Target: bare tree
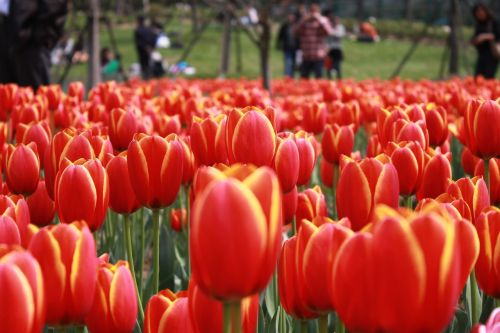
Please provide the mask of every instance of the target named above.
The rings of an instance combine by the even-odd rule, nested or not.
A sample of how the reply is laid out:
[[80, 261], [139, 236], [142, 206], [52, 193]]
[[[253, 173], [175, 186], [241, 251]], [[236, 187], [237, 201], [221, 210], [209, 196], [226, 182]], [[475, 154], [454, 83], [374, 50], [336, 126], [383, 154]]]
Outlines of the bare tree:
[[88, 87], [93, 87], [97, 85], [101, 80], [100, 63], [100, 59], [99, 55], [100, 49], [99, 21], [100, 19], [100, 0], [90, 0], [90, 28], [88, 31], [89, 59], [88, 72], [88, 81], [87, 83]]
[[450, 50], [449, 67], [449, 75], [457, 75], [459, 72], [459, 37], [458, 39], [459, 21], [460, 21], [459, 16], [458, 0], [450, 0], [450, 23], [449, 46]]
[[194, 33], [198, 33], [200, 29], [199, 19], [198, 15], [198, 11], [197, 0], [189, 0], [190, 12], [192, 27], [192, 32]]

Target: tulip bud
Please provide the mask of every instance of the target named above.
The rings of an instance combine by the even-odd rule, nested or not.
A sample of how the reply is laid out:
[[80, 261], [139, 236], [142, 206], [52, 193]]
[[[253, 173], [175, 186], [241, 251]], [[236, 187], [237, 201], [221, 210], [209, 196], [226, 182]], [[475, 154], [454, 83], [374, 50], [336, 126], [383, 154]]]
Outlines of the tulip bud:
[[40, 122], [27, 124], [19, 124], [16, 131], [16, 139], [17, 143], [29, 144], [30, 142], [34, 142], [37, 148], [38, 156], [40, 156], [40, 162], [42, 169], [44, 166], [44, 158], [51, 139], [52, 138], [50, 129], [48, 124], [44, 121]]
[[126, 110], [118, 108], [114, 108], [116, 109], [111, 110], [109, 121], [109, 132], [110, 140], [113, 146], [116, 150], [122, 151], [127, 149], [135, 134], [139, 132], [140, 115], [138, 109], [130, 108]]
[[500, 106], [498, 100], [496, 101], [491, 100], [485, 101], [472, 100], [469, 104], [465, 113], [464, 117], [465, 145], [471, 150], [473, 154], [482, 158], [500, 157], [500, 137], [497, 135], [491, 135], [491, 133], [498, 133], [500, 130]]
[[193, 117], [190, 134], [193, 153], [198, 164], [211, 166], [216, 163], [227, 163], [227, 154], [225, 132], [226, 116], [221, 114], [220, 115], [213, 117], [202, 119], [198, 117]]
[[40, 229], [32, 238], [28, 249], [38, 261], [41, 267], [47, 304], [47, 325], [63, 325], [73, 323], [78, 324], [82, 323], [92, 306], [96, 284], [97, 266], [96, 250], [93, 236], [84, 222], [76, 222], [69, 224], [60, 224]]
[[284, 193], [291, 191], [296, 186], [299, 175], [299, 151], [293, 137], [284, 138], [278, 137], [278, 144], [273, 164], [274, 169], [280, 181], [281, 187]]
[[476, 227], [479, 238], [480, 246], [479, 256], [476, 264], [475, 271], [479, 287], [486, 294], [496, 298], [500, 298], [500, 271], [498, 268], [500, 264], [500, 254], [498, 250], [500, 246], [500, 210], [492, 208], [492, 209], [481, 214], [479, 216], [476, 221]]
[[339, 163], [340, 154], [341, 155], [351, 156], [350, 155], [354, 147], [354, 132], [352, 126], [343, 126], [341, 127], [335, 124], [331, 125], [326, 125], [321, 144], [322, 148], [323, 157], [330, 163]]
[[5, 167], [6, 180], [8, 188], [14, 193], [28, 195], [33, 193], [36, 189], [39, 181], [40, 165], [37, 149], [35, 143], [29, 143], [28, 145], [18, 144], [14, 147], [13, 145], [9, 145], [6, 158]]
[[310, 135], [303, 131], [298, 131], [300, 132], [295, 133], [295, 139], [299, 154], [299, 174], [297, 182], [297, 186], [306, 185], [309, 181], [311, 176], [317, 159], [318, 153], [316, 149], [317, 142], [314, 137], [315, 136]]
[[51, 224], [54, 218], [55, 214], [55, 205], [54, 201], [50, 198], [47, 192], [44, 180], [40, 180], [37, 188], [35, 192], [27, 198], [26, 202], [28, 204], [31, 223], [41, 227]]
[[300, 228], [302, 220], [312, 221], [315, 217], [320, 216], [328, 216], [327, 212], [326, 199], [319, 186], [316, 186], [312, 188], [299, 193], [298, 198], [296, 214], [297, 228], [298, 229]]
[[107, 256], [100, 256], [94, 300], [90, 311], [85, 318], [85, 323], [91, 332], [96, 333], [132, 332], [135, 326], [137, 317], [137, 299], [134, 281], [126, 261], [118, 261], [115, 265], [109, 264]]
[[144, 331], [146, 333], [156, 333], [177, 332], [194, 333], [193, 327], [190, 315], [188, 300], [184, 292], [178, 293], [177, 295], [167, 289], [161, 291], [157, 294], [152, 296], [147, 305], [145, 310]]
[[109, 207], [115, 212], [121, 214], [130, 214], [136, 211], [140, 206], [132, 187], [131, 183], [127, 161], [127, 153], [125, 152], [111, 158], [106, 167], [106, 171], [109, 178]]

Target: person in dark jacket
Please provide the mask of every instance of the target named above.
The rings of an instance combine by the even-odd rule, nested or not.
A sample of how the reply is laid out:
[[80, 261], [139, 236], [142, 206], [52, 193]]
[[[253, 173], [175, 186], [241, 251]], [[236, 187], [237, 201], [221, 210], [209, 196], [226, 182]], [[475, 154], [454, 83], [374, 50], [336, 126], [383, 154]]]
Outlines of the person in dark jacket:
[[134, 39], [141, 69], [143, 79], [147, 79], [151, 77], [151, 55], [154, 50], [156, 43], [157, 36], [154, 31], [150, 27], [145, 24], [145, 19], [142, 15], [137, 18], [137, 26], [134, 32]]
[[288, 77], [293, 77], [296, 65], [296, 61], [297, 41], [293, 32], [293, 26], [295, 23], [295, 14], [288, 14], [287, 21], [283, 23], [279, 30], [277, 42], [277, 47], [283, 52], [284, 56], [284, 75]]
[[35, 89], [42, 85], [50, 84], [50, 51], [62, 36], [68, 7], [68, 0], [10, 0], [9, 4], [0, 14], [0, 71], [0, 83], [16, 83], [22, 86], [30, 86]]
[[483, 76], [484, 78], [491, 79], [495, 78], [496, 72], [498, 67], [499, 59], [495, 57], [491, 48], [493, 43], [500, 43], [500, 25], [486, 5], [479, 3], [474, 6], [472, 12], [476, 22], [474, 35], [470, 42], [475, 46], [478, 53], [478, 57], [475, 70], [475, 76]]

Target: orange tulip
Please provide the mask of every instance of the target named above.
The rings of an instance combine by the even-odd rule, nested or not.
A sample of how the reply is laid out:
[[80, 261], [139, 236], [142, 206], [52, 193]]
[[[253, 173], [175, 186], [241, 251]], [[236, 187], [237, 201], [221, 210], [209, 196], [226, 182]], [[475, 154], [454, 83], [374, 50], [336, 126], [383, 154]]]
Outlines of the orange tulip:
[[35, 143], [29, 143], [28, 145], [18, 144], [15, 146], [9, 144], [6, 156], [5, 167], [6, 182], [11, 192], [18, 194], [31, 195], [36, 189], [38, 184], [40, 171], [40, 164], [38, 156], [37, 147]]
[[116, 156], [112, 157], [106, 166], [106, 171], [109, 178], [109, 205], [110, 209], [119, 214], [130, 214], [136, 211], [140, 206], [132, 187], [130, 180], [129, 171], [127, 161], [127, 153], [124, 152]]
[[4, 332], [29, 333], [37, 333], [42, 331], [45, 322], [46, 310], [46, 295], [43, 288], [43, 278], [40, 266], [33, 256], [28, 252], [15, 247], [10, 248], [4, 245], [0, 245], [0, 295], [0, 331]]
[[225, 126], [227, 118], [225, 115], [221, 114], [216, 116], [203, 119], [195, 116], [192, 123], [190, 133], [192, 150], [198, 164], [211, 166], [216, 163], [227, 163], [226, 135]]
[[353, 235], [352, 231], [344, 226], [340, 223], [335, 223], [329, 219], [319, 227], [308, 221], [302, 221], [302, 225], [297, 236], [298, 250], [302, 254], [297, 254], [299, 266], [298, 271], [299, 290], [303, 293], [302, 297], [307, 308], [317, 313], [326, 313], [334, 310], [334, 306], [328, 293], [325, 293], [330, 287], [331, 282], [336, 278], [330, 274], [339, 249], [346, 240]]
[[240, 162], [241, 163], [250, 163], [259, 166], [270, 166], [274, 156], [276, 145], [276, 132], [271, 122], [266, 116], [262, 110], [251, 107], [241, 109], [234, 109], [229, 113], [226, 124], [226, 143], [229, 160], [230, 163]]
[[481, 100], [471, 100], [468, 105], [464, 115], [463, 124], [464, 135], [463, 138], [465, 145], [471, 150], [473, 154], [482, 158], [500, 157], [500, 138], [497, 134], [492, 135], [492, 133], [500, 133], [500, 108], [499, 101], [489, 100], [485, 101]]
[[174, 202], [180, 187], [182, 181], [183, 169], [183, 149], [181, 144], [175, 135], [170, 135], [165, 139], [157, 135], [150, 136], [143, 134], [137, 134], [129, 145], [127, 161], [129, 170], [129, 178], [137, 198], [141, 205], [151, 208], [159, 208], [168, 206]]
[[341, 127], [335, 124], [331, 125], [327, 124], [325, 128], [321, 143], [323, 158], [330, 163], [339, 163], [340, 154], [341, 155], [351, 156], [350, 155], [354, 147], [354, 132], [352, 126], [343, 126]]
[[29, 208], [31, 223], [41, 227], [51, 224], [54, 218], [55, 214], [55, 205], [54, 201], [50, 198], [47, 192], [44, 180], [40, 180], [37, 187], [36, 191], [26, 199], [27, 204]]
[[90, 311], [85, 318], [85, 323], [91, 332], [96, 333], [123, 333], [132, 332], [135, 327], [137, 316], [137, 297], [133, 278], [129, 269], [128, 262], [119, 260], [115, 265], [109, 263], [108, 255], [104, 255], [99, 258], [99, 265], [98, 269], [94, 300]]
[[327, 212], [326, 199], [319, 186], [316, 186], [310, 189], [307, 189], [299, 194], [298, 197], [296, 213], [297, 230], [301, 227], [302, 220], [312, 221], [315, 217], [320, 216], [328, 216]]
[[480, 243], [480, 250], [475, 269], [478, 284], [481, 289], [486, 294], [496, 298], [500, 298], [500, 210], [493, 208], [481, 214], [476, 221], [476, 227]]
[[299, 151], [295, 142], [294, 137], [290, 136], [286, 137], [284, 134], [284, 137], [278, 137], [278, 143], [273, 163], [273, 167], [277, 175], [284, 193], [287, 193], [295, 188], [296, 186], [299, 175]]
[[377, 220], [368, 230], [359, 233], [348, 239], [340, 249], [333, 270], [334, 278], [331, 291], [335, 307], [342, 321], [350, 331], [374, 332], [379, 331], [402, 332], [441, 332], [452, 318], [460, 295], [479, 252], [479, 244], [475, 230], [468, 221], [455, 219], [443, 208], [435, 205], [426, 207], [424, 211], [405, 217], [384, 206], [377, 208]]
[[162, 333], [177, 332], [194, 333], [194, 331], [190, 315], [188, 300], [184, 292], [176, 294], [167, 289], [161, 291], [157, 294], [152, 296], [147, 305], [145, 310], [144, 333]]
[[38, 155], [40, 159], [41, 168], [43, 168], [45, 159], [44, 158], [52, 137], [49, 125], [44, 121], [40, 122], [27, 124], [19, 124], [16, 131], [16, 143], [30, 144], [28, 143], [33, 142], [36, 144]]
[[99, 229], [105, 219], [109, 201], [109, 179], [106, 171], [98, 159], [90, 160], [86, 161], [81, 159], [73, 163], [66, 160], [62, 162], [61, 166], [56, 178], [55, 199], [56, 208], [59, 218], [62, 223], [70, 223], [76, 220], [84, 220], [92, 231]]
[[352, 224], [352, 229], [356, 231], [361, 229], [372, 219], [375, 206], [382, 203], [394, 208], [397, 208], [399, 204], [399, 182], [396, 169], [392, 164], [380, 162], [385, 158], [381, 154], [379, 158], [368, 158], [364, 159], [360, 162], [348, 161], [341, 169], [337, 191], [336, 201], [339, 218], [348, 217]]
[[92, 306], [96, 284], [97, 268], [96, 250], [93, 236], [84, 222], [75, 222], [70, 224], [60, 224], [43, 228], [34, 235], [29, 246], [29, 250], [40, 264], [43, 276], [44, 287], [47, 303], [47, 325], [61, 325], [73, 323], [81, 324]]
[[[266, 167], [260, 167], [241, 180], [231, 178], [211, 181], [201, 194], [197, 195], [193, 205], [190, 235], [190, 249], [193, 279], [206, 294], [225, 301], [237, 300], [258, 293], [266, 286], [274, 270], [280, 246], [282, 218], [281, 211], [281, 193], [278, 179], [272, 170]], [[224, 207], [233, 207], [229, 211]], [[235, 170], [246, 168], [242, 167]]]
[[[211, 298], [200, 289], [192, 279], [189, 284], [188, 297], [190, 315], [195, 333], [218, 333], [223, 331], [223, 303], [217, 300]], [[242, 333], [252, 333], [256, 331], [258, 319], [259, 305], [259, 296], [256, 295], [245, 298], [241, 302]]]
[[320, 315], [313, 312], [306, 307], [305, 301], [299, 290], [299, 269], [297, 266], [297, 237], [295, 236], [285, 241], [282, 247], [278, 265], [278, 291], [281, 304], [286, 312], [291, 316], [298, 319], [310, 319], [318, 317]]

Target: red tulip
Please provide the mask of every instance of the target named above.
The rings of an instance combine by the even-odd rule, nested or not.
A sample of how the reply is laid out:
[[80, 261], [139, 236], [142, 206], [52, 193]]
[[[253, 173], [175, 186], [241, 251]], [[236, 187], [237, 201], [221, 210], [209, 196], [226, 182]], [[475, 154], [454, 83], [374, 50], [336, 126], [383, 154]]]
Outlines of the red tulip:
[[18, 144], [15, 146], [9, 145], [6, 156], [5, 167], [6, 180], [8, 188], [14, 193], [28, 195], [34, 193], [38, 185], [40, 170], [40, 164], [38, 156], [37, 148], [35, 143], [29, 143], [28, 145]]
[[[218, 333], [223, 331], [223, 303], [208, 296], [199, 288], [192, 279], [189, 284], [189, 294], [188, 298], [190, 314], [194, 330], [194, 333]], [[258, 321], [259, 303], [259, 295], [256, 295], [245, 298], [241, 302], [242, 333], [252, 333], [256, 331]]]
[[303, 115], [302, 123], [302, 127], [306, 132], [310, 132], [316, 134], [318, 134], [322, 132], [325, 126], [327, 114], [326, 104], [322, 103], [312, 102], [314, 103], [307, 103], [302, 106], [302, 117]]
[[296, 214], [298, 202], [298, 196], [297, 187], [294, 187], [291, 191], [287, 193], [283, 193], [283, 200], [282, 198], [283, 206], [283, 215], [284, 223], [287, 224], [292, 222]]
[[130, 180], [129, 170], [127, 162], [127, 153], [125, 152], [111, 158], [106, 167], [106, 171], [109, 178], [109, 205], [110, 209], [119, 214], [130, 214], [136, 211], [140, 206], [132, 187]]
[[71, 224], [60, 224], [43, 228], [33, 236], [29, 246], [29, 250], [40, 264], [43, 276], [44, 287], [47, 303], [47, 325], [61, 325], [73, 323], [82, 323], [92, 306], [96, 284], [97, 268], [96, 250], [93, 236], [84, 222], [75, 222]]
[[[193, 212], [191, 216], [190, 249], [193, 278], [201, 289], [208, 295], [223, 300], [237, 300], [258, 293], [266, 286], [274, 270], [276, 263], [280, 244], [282, 219], [281, 210], [281, 193], [278, 180], [273, 171], [265, 166], [254, 171], [241, 181], [233, 178], [212, 181], [201, 194], [197, 195], [193, 205]], [[223, 207], [233, 207], [229, 211]]]
[[43, 281], [42, 272], [38, 263], [29, 252], [14, 247], [10, 248], [0, 244], [0, 293], [2, 296], [0, 299], [0, 332], [33, 333], [41, 332], [45, 323], [46, 309], [46, 295], [43, 289]]
[[297, 182], [299, 175], [299, 166], [300, 161], [299, 156], [299, 151], [295, 142], [294, 137], [288, 136], [290, 137], [278, 137], [278, 143], [273, 163], [273, 167], [277, 175], [284, 193], [287, 193], [296, 187]]
[[21, 237], [19, 229], [15, 221], [11, 217], [7, 216], [0, 216], [0, 244], [13, 245], [21, 245]]
[[472, 225], [468, 221], [450, 219], [447, 212], [437, 206], [431, 211], [421, 212], [405, 219], [396, 212], [382, 206], [377, 213], [379, 217], [369, 231], [359, 233], [348, 239], [340, 249], [333, 270], [334, 278], [331, 292], [335, 307], [342, 321], [350, 331], [431, 332], [441, 332], [453, 316], [458, 299], [479, 252], [477, 236]]
[[262, 110], [250, 107], [243, 109], [235, 109], [230, 112], [226, 124], [226, 144], [230, 163], [238, 162], [243, 163], [250, 163], [259, 166], [270, 166], [274, 156], [276, 145], [276, 132], [271, 122], [266, 116]]
[[28, 143], [33, 142], [36, 144], [38, 155], [40, 156], [40, 160], [41, 168], [45, 167], [44, 166], [44, 158], [52, 137], [50, 129], [48, 124], [44, 121], [40, 122], [27, 124], [18, 124], [16, 132], [16, 143], [30, 144]]
[[341, 155], [351, 156], [350, 155], [354, 147], [354, 132], [352, 126], [343, 126], [341, 127], [335, 124], [331, 125], [326, 125], [323, 136], [321, 144], [323, 157], [330, 163], [339, 163], [340, 154]]
[[132, 332], [135, 327], [137, 316], [137, 299], [134, 281], [126, 261], [118, 261], [114, 266], [108, 262], [109, 258], [105, 255], [100, 257], [100, 261], [98, 269], [94, 300], [90, 311], [85, 318], [85, 323], [91, 332], [96, 333], [123, 333]]
[[186, 227], [187, 221], [187, 212], [185, 208], [181, 208], [183, 209], [172, 209], [170, 210], [170, 214], [171, 228], [176, 231], [180, 232]]
[[420, 144], [414, 142], [395, 144], [394, 142], [390, 142], [387, 147], [387, 152], [391, 159], [391, 161], [398, 173], [400, 192], [403, 195], [410, 196], [416, 193], [422, 181], [425, 163], [424, 152], [420, 145]]
[[109, 134], [111, 143], [116, 150], [122, 151], [127, 149], [135, 134], [141, 132], [145, 128], [141, 128], [140, 111], [134, 108], [129, 108], [126, 110], [120, 108], [116, 108], [111, 111], [109, 121]]
[[[28, 206], [25, 200], [20, 196], [10, 195], [12, 196], [0, 195], [0, 208], [1, 216], [3, 216], [4, 232], [9, 232], [5, 234], [11, 235], [7, 238], [14, 241], [18, 238], [12, 234], [16, 234], [13, 230], [13, 225], [9, 222], [14, 221], [17, 227], [20, 239], [20, 243], [23, 247], [27, 247], [28, 243], [28, 227], [30, 223], [30, 215]], [[13, 242], [6, 242], [11, 244]]]
[[226, 120], [226, 116], [222, 114], [216, 116], [203, 119], [198, 117], [193, 117], [190, 134], [193, 153], [198, 164], [211, 166], [216, 163], [227, 163], [226, 135], [225, 128]]
[[145, 310], [144, 333], [162, 333], [177, 332], [194, 333], [193, 326], [191, 321], [188, 300], [184, 292], [176, 295], [169, 290], [164, 290], [152, 296], [147, 305]]
[[40, 180], [36, 190], [33, 194], [28, 197], [26, 201], [28, 205], [31, 222], [36, 225], [42, 227], [51, 224], [54, 218], [55, 214], [55, 205], [54, 201], [50, 198], [47, 192], [44, 180]]
[[82, 101], [85, 93], [85, 88], [82, 82], [76, 81], [72, 82], [68, 85], [68, 96], [76, 98], [78, 101]]
[[394, 208], [397, 208], [399, 204], [399, 182], [396, 168], [390, 163], [384, 163], [376, 158], [366, 158], [359, 163], [352, 161], [348, 161], [341, 169], [337, 191], [336, 201], [339, 218], [348, 217], [352, 224], [352, 229], [356, 231], [361, 229], [372, 219], [375, 206], [382, 203]]
[[298, 198], [296, 214], [297, 228], [298, 229], [300, 228], [302, 220], [312, 221], [315, 217], [320, 216], [327, 216], [327, 209], [325, 197], [321, 190], [320, 186], [316, 186], [312, 188], [299, 193]]
[[10, 115], [13, 106], [16, 100], [16, 96], [19, 88], [16, 84], [0, 84], [0, 117], [1, 121], [6, 121]]
[[141, 205], [151, 208], [159, 208], [168, 206], [174, 202], [180, 187], [182, 181], [183, 169], [183, 149], [181, 144], [175, 135], [171, 135], [165, 139], [159, 136], [150, 136], [143, 134], [137, 134], [129, 145], [127, 161], [129, 169], [129, 178], [137, 198]]
[[435, 198], [445, 191], [448, 187], [451, 176], [451, 168], [450, 163], [446, 155], [438, 153], [431, 157], [427, 156], [428, 160], [425, 165], [422, 177], [422, 182], [417, 192], [417, 199], [421, 200], [424, 198]]
[[500, 106], [498, 101], [489, 100], [487, 101], [482, 101], [472, 100], [468, 105], [464, 115], [464, 144], [471, 150], [473, 154], [482, 158], [500, 157], [500, 137], [495, 134], [500, 132]]
[[461, 159], [461, 163], [464, 170], [466, 174], [470, 175], [474, 175], [476, 173], [474, 173], [476, 166], [480, 160], [478, 157], [474, 156], [470, 150], [466, 147], [464, 145], [462, 152]]
[[299, 186], [308, 184], [314, 168], [318, 154], [316, 147], [317, 143], [314, 137], [303, 131], [298, 131], [295, 135], [295, 139], [299, 154], [299, 159], [300, 163], [299, 168], [299, 174], [297, 182]]
[[425, 121], [429, 136], [429, 141], [430, 145], [435, 147], [440, 146], [447, 140], [448, 136], [448, 123], [446, 110], [442, 106], [438, 106], [431, 103], [426, 105], [423, 109], [425, 113]]
[[196, 168], [195, 159], [189, 143], [190, 137], [181, 138], [180, 142], [183, 149], [183, 169], [182, 184], [189, 184], [192, 182]]
[[59, 218], [62, 223], [70, 223], [76, 220], [84, 220], [92, 231], [99, 229], [105, 219], [109, 201], [109, 179], [106, 171], [98, 159], [90, 160], [86, 161], [81, 159], [73, 163], [66, 160], [62, 163], [56, 178], [55, 199], [56, 208]]
[[[500, 202], [500, 159], [493, 158], [489, 160], [490, 181], [490, 201], [492, 205], [498, 205]], [[473, 175], [484, 177], [484, 161], [480, 159], [477, 163]]]
[[481, 289], [486, 294], [496, 298], [500, 298], [500, 214], [500, 210], [494, 208], [481, 214], [476, 220], [476, 227], [480, 243], [480, 250], [475, 269], [478, 284]]

